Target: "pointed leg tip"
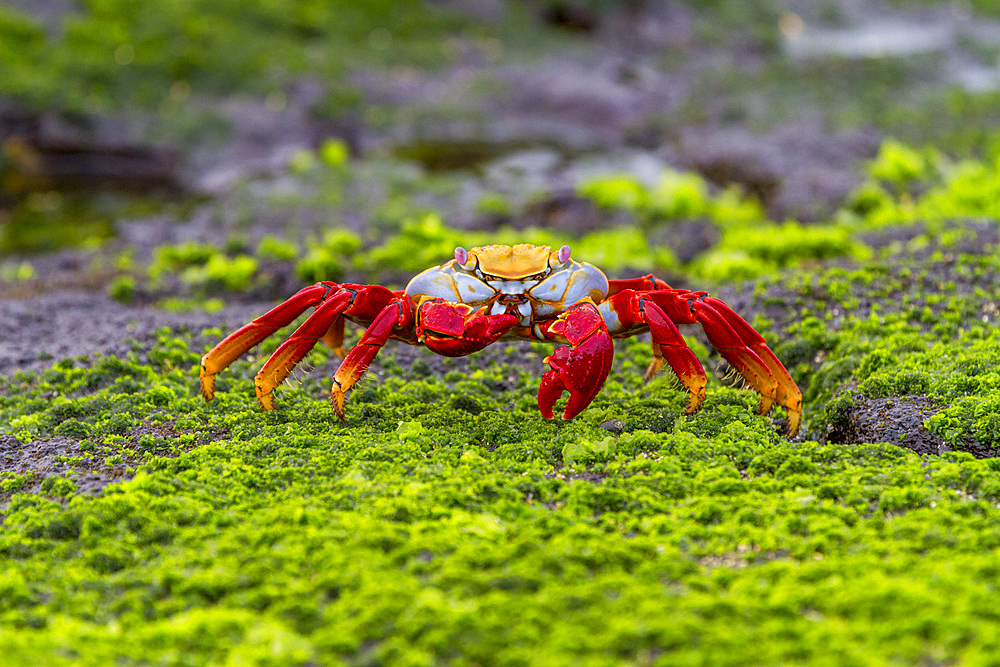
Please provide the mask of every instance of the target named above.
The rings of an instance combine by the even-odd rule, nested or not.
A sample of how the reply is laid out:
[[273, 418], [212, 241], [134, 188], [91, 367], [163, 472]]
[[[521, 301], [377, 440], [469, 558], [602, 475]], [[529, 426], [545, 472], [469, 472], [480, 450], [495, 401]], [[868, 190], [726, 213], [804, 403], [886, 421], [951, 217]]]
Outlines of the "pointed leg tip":
[[706, 391], [703, 387], [699, 392], [690, 391], [687, 411], [686, 409], [687, 414], [694, 414], [700, 410], [706, 397]]
[[786, 388], [785, 393], [778, 401], [779, 405], [785, 408], [788, 420], [788, 424], [787, 433], [788, 437], [794, 437], [798, 432], [801, 424], [802, 412], [802, 397], [801, 390], [793, 383], [791, 386]]
[[342, 389], [339, 383], [335, 381], [335, 385], [331, 391], [330, 398], [331, 407], [337, 416], [342, 422], [346, 422], [346, 394]]
[[801, 411], [796, 411], [789, 409], [788, 411], [788, 420], [787, 437], [791, 438], [797, 435], [801, 424]]
[[202, 373], [200, 380], [200, 392], [205, 401], [211, 401], [214, 397], [214, 385], [215, 381], [214, 374], [208, 374]]
[[256, 387], [257, 398], [259, 403], [264, 411], [272, 411], [275, 407], [273, 393], [273, 389], [265, 391], [259, 384]]
[[762, 415], [766, 415], [770, 413], [774, 406], [774, 401], [769, 397], [762, 395], [759, 401], [758, 406], [757, 414]]

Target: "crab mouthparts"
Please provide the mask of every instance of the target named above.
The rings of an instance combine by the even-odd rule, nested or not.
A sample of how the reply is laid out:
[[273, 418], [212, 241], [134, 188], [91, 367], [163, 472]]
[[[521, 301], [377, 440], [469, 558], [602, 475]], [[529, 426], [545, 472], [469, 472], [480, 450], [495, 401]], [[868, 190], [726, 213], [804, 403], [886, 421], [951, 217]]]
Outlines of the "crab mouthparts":
[[526, 303], [528, 299], [525, 294], [504, 294], [499, 296], [498, 302], [504, 305], [510, 305]]

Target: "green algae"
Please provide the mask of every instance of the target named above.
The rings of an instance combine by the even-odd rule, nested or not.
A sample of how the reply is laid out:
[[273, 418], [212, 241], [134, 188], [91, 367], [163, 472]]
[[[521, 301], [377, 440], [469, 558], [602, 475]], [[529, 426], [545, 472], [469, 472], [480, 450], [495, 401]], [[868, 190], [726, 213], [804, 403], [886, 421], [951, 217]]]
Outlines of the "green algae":
[[986, 156], [978, 158], [952, 159], [936, 148], [915, 149], [890, 139], [884, 142], [878, 155], [868, 167], [869, 180], [859, 188], [840, 215], [842, 219], [867, 228], [889, 225], [924, 223], [939, 229], [944, 221], [966, 218], [988, 217], [994, 219], [1000, 214], [997, 204], [1000, 187], [1000, 153], [994, 145]]
[[[546, 345], [512, 345], [467, 363], [387, 350], [351, 397], [347, 425], [335, 419], [325, 401], [334, 360], [321, 348], [309, 356], [319, 371], [297, 377], [280, 391], [278, 411], [263, 414], [256, 408], [251, 378], [281, 334], [220, 375], [216, 401], [206, 406], [195, 390], [199, 356], [226, 332], [162, 331], [136, 342], [131, 355], [57, 360], [50, 370], [0, 379], [0, 443], [20, 448], [72, 442], [67, 471], [0, 472], [3, 532], [0, 536], [0, 643], [8, 664], [368, 664], [991, 663], [1000, 648], [996, 607], [1000, 464], [958, 452], [929, 458], [889, 443], [837, 445], [823, 437], [862, 398], [930, 397], [942, 407], [926, 425], [954, 448], [999, 442], [996, 248], [969, 255], [954, 250], [983, 230], [955, 222], [965, 216], [995, 216], [996, 166], [990, 158], [959, 162], [889, 142], [870, 168], [871, 180], [834, 222], [807, 228], [768, 221], [756, 202], [735, 190], [715, 191], [693, 174], [672, 173], [650, 188], [616, 176], [581, 190], [600, 205], [636, 212], [637, 224], [575, 238], [550, 229], [461, 234], [399, 192], [375, 216], [390, 236], [363, 239], [343, 229], [301, 243], [264, 239], [255, 259], [283, 263], [305, 281], [339, 278], [352, 272], [414, 272], [448, 258], [454, 245], [525, 241], [574, 245], [574, 255], [608, 269], [675, 270], [696, 283], [769, 276], [728, 288], [727, 300], [755, 298], [765, 311], [753, 320], [806, 391], [805, 440], [784, 439], [770, 419], [754, 415], [756, 396], [712, 379], [703, 412], [685, 415], [685, 397], [666, 376], [640, 386], [649, 344], [622, 340], [611, 378], [591, 408], [571, 423], [545, 422], [533, 404]], [[199, 296], [165, 301], [172, 309], [206, 305], [205, 295], [254, 287], [263, 275], [240, 238], [228, 244], [163, 248], [148, 268], [123, 260], [110, 292], [122, 301], [174, 279]], [[721, 229], [721, 242], [693, 264], [681, 268], [668, 246], [650, 247], [645, 235], [681, 219], [705, 219]], [[335, 207], [348, 200], [342, 143], [295, 155], [289, 170], [320, 182], [317, 203]], [[927, 224], [925, 232], [887, 250], [866, 270], [820, 268], [819, 261], [868, 259], [863, 234], [878, 226]], [[1, 49], [44, 63], [41, 29], [0, 8]], [[710, 372], [719, 362], [699, 340], [688, 341]], [[235, 72], [223, 68], [217, 82], [201, 82], [197, 90], [224, 89]], [[2, 86], [42, 86], [13, 70]], [[100, 489], [86, 486], [94, 475], [112, 483]], [[782, 268], [806, 265], [810, 272], [775, 274]], [[502, 197], [483, 208], [510, 211]]]
[[655, 184], [649, 187], [628, 174], [613, 174], [592, 177], [580, 183], [577, 190], [580, 195], [590, 199], [603, 208], [624, 210], [634, 213], [647, 229], [676, 220], [706, 218], [722, 227], [743, 226], [766, 219], [766, 214], [754, 198], [745, 196], [737, 185], [714, 193], [705, 179], [699, 174], [668, 169], [663, 171]]
[[[1000, 648], [1000, 618], [992, 611], [999, 570], [1000, 459], [977, 460], [962, 451], [928, 458], [889, 443], [848, 446], [783, 438], [769, 419], [754, 415], [755, 395], [712, 381], [703, 411], [685, 416], [685, 396], [665, 377], [640, 387], [649, 347], [635, 338], [621, 343], [609, 381], [590, 409], [569, 423], [540, 418], [533, 401], [547, 345], [508, 345], [504, 355], [445, 361], [389, 345], [350, 400], [346, 425], [337, 420], [325, 401], [333, 355], [320, 348], [309, 358], [320, 369], [282, 388], [275, 412], [261, 413], [253, 400], [252, 375], [281, 334], [219, 376], [217, 398], [208, 405], [196, 394], [199, 355], [224, 332], [161, 331], [125, 356], [59, 360], [48, 372], [17, 374], [2, 381], [0, 420], [24, 444], [65, 437], [82, 445], [67, 473], [6, 475], [0, 488], [3, 510], [0, 642], [12, 664], [59, 664], [248, 662], [266, 664], [423, 664], [444, 662], [524, 664], [789, 663], [981, 662]], [[995, 265], [990, 255], [957, 263], [928, 260], [920, 270], [867, 272], [834, 269], [760, 285], [762, 292], [785, 301], [760, 326], [806, 390], [806, 429], [817, 434], [849, 399], [848, 390], [890, 396], [919, 389], [960, 410], [994, 391], [1000, 338], [971, 312], [999, 296], [973, 279]], [[81, 489], [83, 475], [125, 464], [132, 478], [92, 493]], [[912, 281], [954, 281], [953, 296], [943, 302], [912, 288]], [[941, 425], [979, 436], [988, 410], [974, 419]], [[847, 310], [861, 288], [885, 300]], [[704, 346], [693, 345], [708, 369], [716, 364]], [[600, 427], [611, 419], [621, 423], [617, 433]], [[915, 321], [927, 306], [936, 316]]]

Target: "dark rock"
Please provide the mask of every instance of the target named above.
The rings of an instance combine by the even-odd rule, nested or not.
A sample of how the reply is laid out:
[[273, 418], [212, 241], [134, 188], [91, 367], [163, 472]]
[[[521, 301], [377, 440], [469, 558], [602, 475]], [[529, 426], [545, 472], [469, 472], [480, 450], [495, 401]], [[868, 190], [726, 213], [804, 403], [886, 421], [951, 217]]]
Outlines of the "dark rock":
[[720, 186], [736, 184], [759, 199], [767, 209], [770, 217], [777, 220], [789, 217], [806, 222], [826, 219], [862, 181], [854, 166], [860, 162], [874, 157], [878, 149], [880, 138], [877, 132], [864, 129], [847, 130], [833, 133], [808, 119], [789, 123], [766, 135], [757, 135], [743, 129], [725, 129], [711, 128], [685, 132], [679, 146], [682, 166], [702, 173], [707, 179]]
[[600, 424], [599, 428], [603, 429], [615, 435], [619, 435], [624, 431], [625, 425], [623, 421], [616, 419], [610, 419]]
[[[921, 454], [942, 454], [952, 449], [945, 441], [929, 432], [924, 426], [925, 420], [943, 408], [924, 396], [908, 396], [872, 399], [858, 396], [828, 427], [826, 438], [829, 443], [844, 444], [877, 443], [882, 442], [902, 446]], [[964, 443], [961, 449], [979, 458], [990, 458], [998, 455], [997, 450], [976, 442]]]

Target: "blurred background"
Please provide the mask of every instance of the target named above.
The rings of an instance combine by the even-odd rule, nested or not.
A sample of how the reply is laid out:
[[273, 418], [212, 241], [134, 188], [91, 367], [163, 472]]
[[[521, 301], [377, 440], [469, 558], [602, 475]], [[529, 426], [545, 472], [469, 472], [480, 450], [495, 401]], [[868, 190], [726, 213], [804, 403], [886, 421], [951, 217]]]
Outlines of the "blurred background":
[[712, 287], [818, 261], [857, 264], [947, 231], [946, 217], [998, 215], [1000, 136], [1000, 5], [993, 1], [813, 0], [631, 0], [176, 0], [154, 4], [133, 0], [5, 0], [0, 18], [0, 290], [15, 298], [63, 288], [96, 290], [116, 301], [182, 311], [276, 298], [318, 278], [402, 285], [415, 272], [451, 257], [453, 246], [497, 242], [571, 243], [575, 255], [620, 276], [655, 271], [678, 286]]

